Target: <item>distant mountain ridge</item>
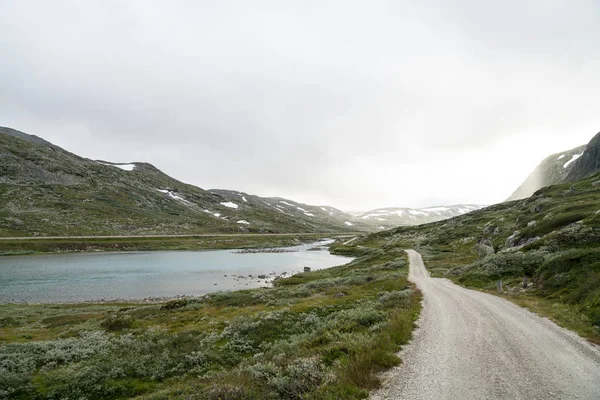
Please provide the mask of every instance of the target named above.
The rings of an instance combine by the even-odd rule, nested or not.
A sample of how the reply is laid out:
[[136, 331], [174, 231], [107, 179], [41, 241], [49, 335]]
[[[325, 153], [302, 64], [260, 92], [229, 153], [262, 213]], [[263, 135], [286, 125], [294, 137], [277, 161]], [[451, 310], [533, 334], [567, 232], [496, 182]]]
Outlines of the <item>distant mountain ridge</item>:
[[360, 220], [374, 222], [383, 227], [408, 226], [417, 225], [439, 221], [468, 213], [486, 207], [483, 205], [463, 204], [448, 206], [440, 206], [421, 208], [416, 209], [412, 208], [399, 208], [395, 207], [381, 208], [361, 213], [353, 213], [354, 216]]
[[509, 201], [527, 198], [541, 188], [561, 183], [577, 181], [600, 171], [600, 132], [594, 136], [594, 138], [586, 145], [579, 146], [573, 149], [554, 154], [544, 159], [506, 201]]

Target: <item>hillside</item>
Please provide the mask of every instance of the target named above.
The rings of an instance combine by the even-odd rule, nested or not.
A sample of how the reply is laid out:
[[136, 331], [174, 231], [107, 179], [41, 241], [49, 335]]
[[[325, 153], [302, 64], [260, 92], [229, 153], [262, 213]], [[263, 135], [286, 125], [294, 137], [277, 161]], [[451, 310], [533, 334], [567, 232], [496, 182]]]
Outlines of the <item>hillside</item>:
[[570, 150], [554, 154], [544, 159], [511, 196], [506, 201], [516, 200], [528, 197], [541, 188], [551, 185], [567, 182], [573, 182], [591, 175], [600, 171], [600, 132], [587, 145], [583, 145]]
[[600, 133], [598, 133], [588, 144], [582, 154], [573, 164], [573, 168], [569, 169], [566, 181], [575, 181], [584, 178], [600, 171]]
[[485, 207], [481, 205], [462, 204], [460, 205], [431, 207], [415, 209], [409, 208], [399, 208], [395, 207], [389, 208], [381, 208], [362, 213], [357, 213], [353, 214], [356, 218], [365, 222], [377, 225], [381, 229], [387, 229], [399, 226], [411, 226], [434, 222], [450, 218], [477, 210]]
[[[600, 173], [581, 180], [543, 188], [527, 199], [503, 203], [444, 221], [415, 227], [403, 227], [370, 235], [354, 245], [387, 249], [412, 247], [422, 252], [430, 270], [436, 276], [446, 276], [464, 285], [493, 291], [498, 280], [503, 280], [505, 292], [519, 302], [599, 342], [600, 339]], [[531, 281], [526, 290], [522, 288], [524, 275]]]
[[311, 206], [284, 199], [263, 198], [235, 191], [205, 190], [179, 181], [165, 174], [151, 164], [139, 162], [116, 164], [101, 160], [95, 161], [75, 155], [38, 137], [7, 128], [0, 128], [0, 200], [0, 236], [104, 235], [177, 234], [231, 232], [340, 232], [372, 229], [369, 225], [359, 221], [351, 222], [352, 216], [330, 207]]
[[566, 180], [569, 173], [574, 167], [574, 162], [580, 157], [586, 146], [580, 146], [573, 149], [551, 155], [542, 161], [536, 168], [506, 201], [522, 199], [530, 196], [536, 191], [543, 187], [563, 182]]

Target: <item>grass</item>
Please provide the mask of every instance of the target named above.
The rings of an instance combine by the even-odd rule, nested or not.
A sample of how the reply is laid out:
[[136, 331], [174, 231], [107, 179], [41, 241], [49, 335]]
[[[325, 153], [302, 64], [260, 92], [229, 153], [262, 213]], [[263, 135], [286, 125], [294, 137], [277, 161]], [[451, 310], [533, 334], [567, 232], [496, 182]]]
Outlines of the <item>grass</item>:
[[407, 280], [407, 258], [399, 248], [389, 250], [339, 247], [338, 250], [357, 257], [353, 262], [339, 267], [299, 274], [289, 279], [278, 280], [273, 288], [216, 293], [199, 298], [174, 300], [159, 304], [123, 303], [119, 304], [27, 305], [0, 305], [0, 398], [63, 398], [216, 399], [365, 399], [369, 391], [379, 385], [378, 373], [399, 364], [396, 352], [410, 339], [420, 308], [420, 295]]

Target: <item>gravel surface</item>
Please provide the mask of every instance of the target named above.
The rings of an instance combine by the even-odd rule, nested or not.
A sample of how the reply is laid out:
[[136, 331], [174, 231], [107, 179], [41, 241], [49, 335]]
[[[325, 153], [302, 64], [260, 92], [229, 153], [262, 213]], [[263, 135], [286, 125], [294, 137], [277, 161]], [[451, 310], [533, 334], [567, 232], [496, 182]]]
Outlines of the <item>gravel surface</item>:
[[370, 399], [600, 399], [600, 347], [593, 345], [571, 332], [499, 297], [463, 288], [445, 279], [431, 278], [417, 252], [409, 250], [410, 266], [410, 279], [424, 292], [423, 308], [414, 339], [400, 354], [403, 364], [385, 374], [383, 388], [373, 394]]

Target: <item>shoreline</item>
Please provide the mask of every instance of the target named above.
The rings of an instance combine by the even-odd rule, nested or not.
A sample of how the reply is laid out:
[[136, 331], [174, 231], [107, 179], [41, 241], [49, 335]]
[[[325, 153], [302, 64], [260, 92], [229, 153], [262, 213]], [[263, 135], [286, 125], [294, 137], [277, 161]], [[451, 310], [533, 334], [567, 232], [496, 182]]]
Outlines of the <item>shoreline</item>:
[[0, 258], [7, 257], [33, 256], [55, 254], [115, 253], [170, 251], [237, 250], [276, 248], [282, 248], [315, 242], [322, 239], [333, 238], [344, 238], [350, 236], [346, 233], [300, 233], [292, 234], [284, 233], [282, 234], [255, 234], [175, 236], [127, 237], [84, 237], [40, 238], [30, 239], [0, 238]]

